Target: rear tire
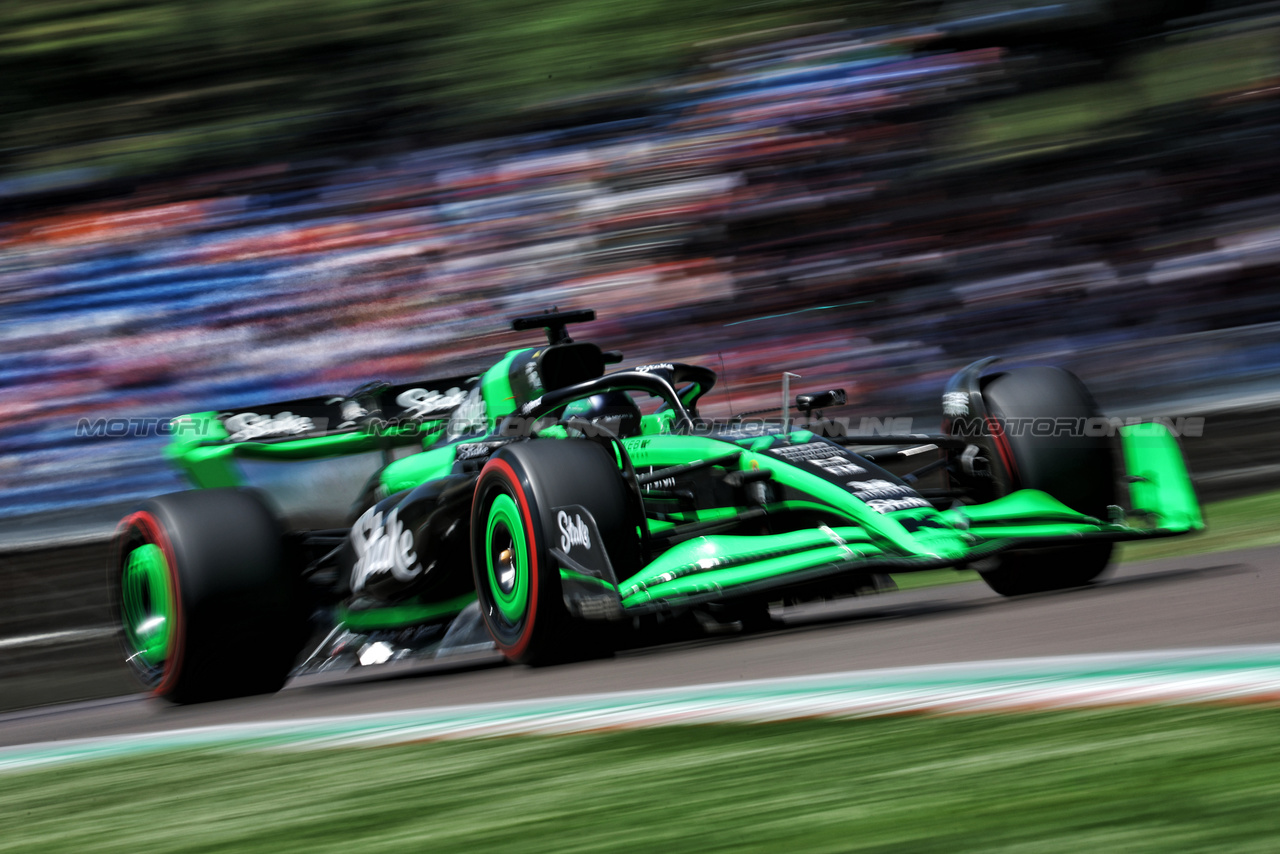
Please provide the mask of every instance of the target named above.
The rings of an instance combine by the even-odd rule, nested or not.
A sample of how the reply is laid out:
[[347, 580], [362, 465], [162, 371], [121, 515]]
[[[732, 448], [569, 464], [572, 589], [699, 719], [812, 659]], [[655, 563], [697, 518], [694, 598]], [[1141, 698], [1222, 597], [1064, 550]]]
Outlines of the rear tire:
[[504, 446], [490, 459], [478, 477], [472, 509], [472, 565], [482, 617], [499, 650], [510, 660], [534, 666], [611, 655], [610, 623], [574, 620], [564, 604], [559, 565], [550, 550], [558, 539], [554, 508], [576, 505], [589, 510], [603, 542], [595, 545], [605, 550], [620, 581], [632, 574], [637, 560], [634, 524], [628, 522], [625, 486], [617, 466], [603, 446], [591, 441], [567, 439], [524, 442]]
[[[1032, 428], [991, 436], [994, 452], [992, 462], [998, 495], [1026, 487], [1044, 491], [1076, 511], [1106, 520], [1109, 506], [1116, 502], [1116, 481], [1112, 443], [1106, 436], [1088, 436], [1078, 429], [1070, 435], [1036, 435]], [[1068, 371], [1051, 367], [1028, 367], [994, 375], [983, 380], [983, 397], [989, 414], [1007, 426], [1012, 419], [1087, 419], [1099, 416], [1097, 405], [1081, 381]], [[982, 577], [994, 592], [1009, 596], [1076, 587], [1090, 583], [1106, 571], [1113, 547], [1111, 542], [1092, 542], [1074, 546], [1005, 552], [995, 558], [995, 568], [982, 571]]]
[[306, 619], [302, 611], [299, 578], [286, 567], [279, 526], [273, 514], [255, 494], [232, 489], [208, 489], [155, 497], [121, 522], [113, 545], [110, 583], [128, 665], [151, 693], [179, 703], [193, 703], [275, 691], [282, 687], [306, 638]]

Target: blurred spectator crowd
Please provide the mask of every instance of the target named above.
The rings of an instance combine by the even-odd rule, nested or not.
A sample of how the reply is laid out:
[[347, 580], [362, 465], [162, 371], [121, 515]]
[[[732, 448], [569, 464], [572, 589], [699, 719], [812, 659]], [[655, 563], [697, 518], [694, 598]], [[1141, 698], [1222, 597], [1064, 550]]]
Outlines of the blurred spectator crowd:
[[0, 221], [0, 516], [140, 497], [183, 487], [160, 456], [165, 437], [77, 437], [81, 418], [162, 416], [347, 391], [368, 379], [403, 380], [481, 370], [506, 350], [538, 339], [508, 331], [510, 318], [549, 308], [595, 308], [600, 318], [575, 334], [625, 352], [629, 364], [674, 358], [723, 371], [704, 412], [716, 415], [773, 405], [783, 369], [802, 374], [801, 389], [845, 387], [852, 416], [928, 415], [948, 374], [981, 355], [1072, 366], [1113, 406], [1137, 395], [1156, 403], [1203, 391], [1271, 384], [1280, 373], [1280, 295], [1271, 280], [1280, 256], [1280, 81], [1274, 80], [1137, 118], [1129, 133], [1042, 152], [956, 152], [949, 139], [957, 114], [1018, 87], [1023, 60], [997, 48], [955, 49], [914, 31], [844, 31], [722, 51], [685, 77], [664, 82], [641, 106], [585, 104], [580, 121], [551, 129], [356, 163], [290, 163], [156, 182], [126, 198], [52, 207]]

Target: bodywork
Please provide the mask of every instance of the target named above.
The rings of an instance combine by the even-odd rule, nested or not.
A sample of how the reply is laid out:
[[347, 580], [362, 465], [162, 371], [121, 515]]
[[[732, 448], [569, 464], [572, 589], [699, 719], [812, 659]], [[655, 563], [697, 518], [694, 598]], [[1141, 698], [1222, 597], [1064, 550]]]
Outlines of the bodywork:
[[[516, 442], [595, 441], [607, 446], [634, 503], [635, 554], [619, 555], [583, 548], [595, 525], [590, 506], [561, 511], [555, 548], [566, 609], [578, 619], [618, 622], [734, 601], [792, 601], [855, 593], [879, 573], [975, 566], [1007, 549], [1050, 549], [1091, 540], [1126, 541], [1177, 535], [1202, 529], [1201, 511], [1175, 437], [1164, 424], [1123, 424], [1115, 436], [1120, 501], [1102, 518], [1074, 510], [1043, 491], [1020, 489], [992, 496], [987, 469], [1002, 450], [985, 427], [979, 378], [988, 361], [960, 370], [945, 390], [946, 421], [937, 435], [847, 436], [813, 415], [794, 429], [783, 420], [700, 420], [696, 404], [716, 380], [712, 371], [675, 362], [604, 371], [618, 355], [569, 340], [560, 327], [547, 346], [513, 350], [482, 374], [396, 385], [374, 382], [347, 395], [287, 401], [246, 411], [193, 413], [176, 420], [168, 455], [197, 488], [246, 486], [240, 465], [248, 461], [298, 462], [372, 453], [381, 461], [336, 528], [291, 523], [288, 551], [333, 628], [306, 666], [319, 667], [357, 660], [376, 642], [389, 654], [474, 648], [486, 641], [468, 607], [475, 599], [469, 540], [472, 494], [481, 469], [503, 446]], [[618, 417], [577, 415], [587, 401], [621, 393], [651, 401], [648, 412], [620, 430]], [[924, 473], [943, 476], [942, 488], [923, 488]], [[917, 467], [903, 475], [902, 461]]]

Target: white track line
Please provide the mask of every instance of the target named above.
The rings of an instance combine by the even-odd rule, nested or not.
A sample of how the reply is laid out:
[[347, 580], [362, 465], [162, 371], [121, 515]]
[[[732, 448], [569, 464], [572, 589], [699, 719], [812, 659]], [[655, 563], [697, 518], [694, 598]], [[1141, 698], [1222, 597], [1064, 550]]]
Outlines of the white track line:
[[84, 640], [111, 636], [116, 630], [112, 627], [97, 627], [93, 628], [66, 630], [0, 638], [0, 649], [11, 649], [32, 646], [52, 645], [60, 642]]
[[141, 754], [181, 748], [302, 749], [414, 742], [433, 739], [583, 732], [678, 724], [775, 721], [814, 717], [846, 718], [908, 713], [976, 713], [1109, 706], [1219, 702], [1280, 703], [1280, 645], [1273, 645], [988, 661], [861, 671], [683, 687], [270, 722], [246, 723], [37, 744], [0, 749], [0, 772], [56, 763]]

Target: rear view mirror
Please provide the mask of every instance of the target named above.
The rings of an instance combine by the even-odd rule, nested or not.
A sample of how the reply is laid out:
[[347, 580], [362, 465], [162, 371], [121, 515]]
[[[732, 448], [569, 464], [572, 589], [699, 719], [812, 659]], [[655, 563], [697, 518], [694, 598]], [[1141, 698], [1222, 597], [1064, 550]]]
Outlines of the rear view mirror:
[[847, 395], [845, 389], [831, 389], [819, 393], [798, 395], [796, 399], [796, 407], [804, 413], [809, 414], [816, 410], [824, 409], [833, 406], [844, 405], [847, 401]]

